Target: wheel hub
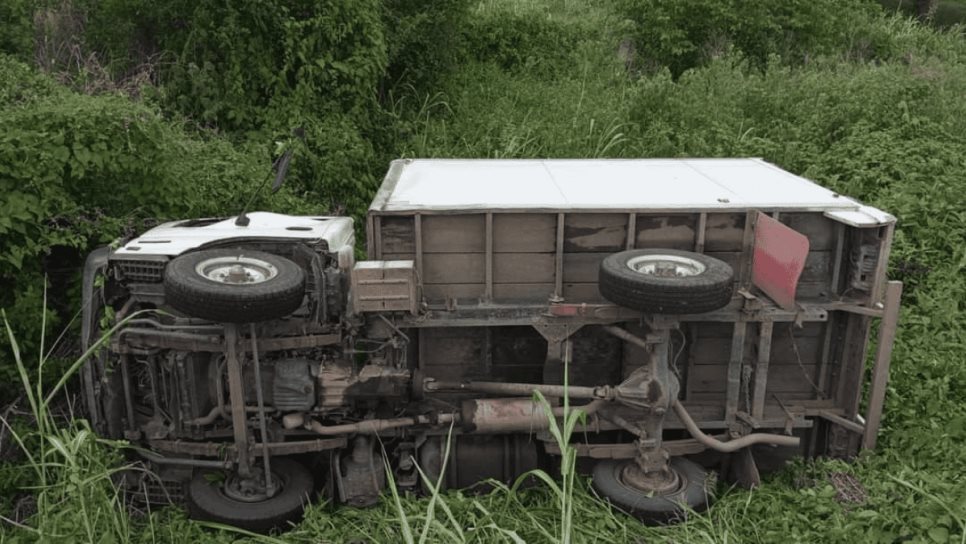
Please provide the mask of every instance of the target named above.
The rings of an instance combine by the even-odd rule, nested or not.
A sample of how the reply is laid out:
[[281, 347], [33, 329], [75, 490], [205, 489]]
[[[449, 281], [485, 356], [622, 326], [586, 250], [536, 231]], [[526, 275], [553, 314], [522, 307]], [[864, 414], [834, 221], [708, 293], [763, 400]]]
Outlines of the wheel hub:
[[660, 277], [688, 277], [701, 274], [706, 270], [706, 266], [697, 260], [686, 257], [673, 255], [643, 255], [628, 260], [627, 265], [631, 270], [646, 275]]
[[231, 257], [216, 257], [202, 261], [195, 268], [196, 273], [208, 280], [220, 283], [236, 285], [251, 284], [259, 284], [278, 276], [278, 269], [272, 264], [260, 259], [242, 256], [233, 256]]
[[228, 476], [223, 485], [222, 490], [225, 496], [234, 500], [242, 502], [259, 502], [267, 500], [278, 493], [281, 488], [279, 479], [273, 475], [272, 480], [273, 485], [271, 494], [265, 484], [264, 476], [255, 471], [259, 475], [248, 478], [244, 478], [234, 473]]
[[668, 495], [681, 489], [683, 481], [678, 472], [669, 467], [662, 470], [651, 472], [644, 472], [636, 462], [628, 462], [620, 471], [617, 478], [622, 484], [635, 490], [656, 495]]

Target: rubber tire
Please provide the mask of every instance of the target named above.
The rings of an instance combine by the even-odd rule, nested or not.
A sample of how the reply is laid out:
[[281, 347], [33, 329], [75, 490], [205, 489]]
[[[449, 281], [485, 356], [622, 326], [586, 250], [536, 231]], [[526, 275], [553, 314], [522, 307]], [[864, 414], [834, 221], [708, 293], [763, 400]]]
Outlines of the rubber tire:
[[669, 461], [671, 469], [676, 471], [684, 483], [676, 492], [666, 495], [657, 495], [651, 496], [647, 493], [625, 485], [619, 479], [619, 473], [625, 465], [634, 460], [603, 460], [594, 466], [592, 474], [592, 486], [601, 497], [606, 499], [613, 505], [647, 524], [668, 524], [685, 518], [690, 511], [701, 512], [707, 509], [709, 504], [708, 485], [708, 472], [699, 465], [684, 458], [675, 456]]
[[266, 533], [273, 529], [287, 527], [289, 522], [298, 522], [314, 489], [314, 480], [312, 474], [299, 462], [283, 457], [276, 457], [271, 460], [272, 473], [284, 483], [280, 492], [268, 500], [260, 502], [243, 502], [232, 499], [224, 494], [215, 483], [209, 481], [205, 476], [216, 471], [196, 470], [187, 490], [187, 501], [190, 516], [194, 519], [223, 523], [255, 532]]
[[[730, 265], [716, 258], [692, 252], [666, 249], [640, 249], [611, 254], [601, 262], [598, 279], [599, 291], [604, 298], [617, 305], [647, 313], [666, 314], [696, 314], [710, 312], [726, 306], [731, 300], [734, 288], [734, 272]], [[664, 277], [642, 274], [629, 267], [627, 263], [630, 259], [647, 255], [666, 255], [690, 258], [703, 264], [706, 268], [701, 274], [685, 277]]]
[[[302, 268], [287, 258], [265, 252], [236, 248], [203, 250], [183, 255], [172, 260], [166, 267], [164, 277], [165, 300], [168, 305], [187, 315], [217, 322], [240, 323], [267, 321], [287, 316], [299, 308], [303, 301], [305, 290], [305, 274]], [[209, 280], [195, 272], [196, 265], [210, 258], [243, 256], [255, 258], [268, 262], [277, 268], [278, 275], [262, 283], [230, 285]]]

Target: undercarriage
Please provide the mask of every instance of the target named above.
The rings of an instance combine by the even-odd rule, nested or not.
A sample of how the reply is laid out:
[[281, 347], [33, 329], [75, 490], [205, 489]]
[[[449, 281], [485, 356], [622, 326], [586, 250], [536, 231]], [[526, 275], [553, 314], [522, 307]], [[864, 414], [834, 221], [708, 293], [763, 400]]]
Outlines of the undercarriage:
[[[115, 249], [94, 252], [85, 266], [83, 335], [87, 346], [101, 346], [83, 373], [88, 412], [99, 434], [132, 442], [131, 454], [149, 464], [169, 487], [151, 497], [167, 497], [180, 488], [192, 516], [264, 531], [297, 519], [308, 501], [319, 494], [351, 506], [374, 505], [389, 485], [414, 493], [425, 492], [429, 481], [460, 489], [491, 480], [510, 482], [536, 467], [553, 471], [563, 448], [572, 448], [600, 497], [648, 523], [668, 523], [707, 507], [715, 472], [748, 488], [760, 484], [760, 473], [795, 456], [850, 456], [875, 442], [902, 284], [884, 281], [892, 226], [879, 220], [847, 227], [833, 217], [801, 211], [780, 216], [805, 236], [766, 212], [731, 209], [651, 216], [637, 211], [607, 213], [375, 213], [369, 217], [369, 261], [354, 263], [352, 223], [342, 218], [292, 217], [253, 212], [242, 226], [230, 219], [173, 222]], [[882, 318], [866, 421], [858, 415], [871, 319]], [[570, 443], [559, 443], [549, 430], [580, 411]], [[175, 246], [165, 253], [151, 244]]]

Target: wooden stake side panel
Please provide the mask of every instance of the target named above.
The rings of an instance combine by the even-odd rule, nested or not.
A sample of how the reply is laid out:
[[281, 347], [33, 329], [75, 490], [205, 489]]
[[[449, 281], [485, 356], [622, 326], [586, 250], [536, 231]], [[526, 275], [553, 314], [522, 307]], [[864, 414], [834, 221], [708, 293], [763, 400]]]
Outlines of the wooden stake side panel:
[[[561, 253], [560, 293], [567, 302], [604, 303], [597, 289], [597, 276], [601, 262], [607, 255], [630, 248], [698, 249], [731, 265], [738, 273], [751, 257], [744, 245], [746, 213], [682, 213], [660, 214], [626, 213], [485, 213], [420, 214], [421, 241], [417, 244], [413, 215], [378, 215], [378, 221], [369, 222], [380, 231], [369, 238], [379, 246], [373, 253], [387, 260], [413, 260], [421, 263], [420, 279], [424, 286], [424, 295], [430, 304], [445, 304], [449, 299], [463, 305], [489, 300], [495, 302], [544, 302], [554, 295], [557, 284], [557, 240], [559, 215], [563, 215], [563, 247]], [[830, 295], [836, 267], [837, 224], [817, 212], [786, 213], [780, 215], [781, 221], [809, 237], [811, 248], [799, 286], [801, 299], [823, 298]], [[416, 254], [417, 246], [421, 247], [421, 260]], [[488, 215], [492, 226], [486, 227]]]
[[[736, 211], [693, 213], [507, 213], [484, 211], [475, 213], [419, 214], [419, 229], [414, 215], [381, 214], [371, 222], [379, 231], [370, 237], [382, 259], [421, 261], [419, 276], [423, 298], [432, 308], [544, 303], [559, 293], [567, 303], [602, 303], [596, 281], [601, 261], [610, 254], [630, 248], [661, 248], [700, 251], [729, 263], [735, 270], [737, 282], [742, 271], [751, 269], [746, 213]], [[734, 344], [734, 322], [693, 322], [683, 326], [687, 342], [672, 344], [686, 404], [720, 406], [723, 412], [760, 415], [819, 401], [849, 419], [856, 415], [861, 394], [870, 319], [834, 310], [827, 322], [805, 323], [801, 329], [788, 322], [773, 324], [770, 342], [762, 342], [760, 324], [748, 323], [740, 351]], [[810, 249], [798, 286], [798, 300], [816, 303], [835, 300], [845, 292], [868, 301], [882, 284], [892, 227], [862, 228], [839, 224], [819, 212], [781, 212], [776, 219], [808, 237]], [[546, 354], [544, 340], [527, 327], [495, 327], [447, 331], [428, 329], [419, 331], [419, 358], [426, 374], [448, 379], [481, 378], [540, 382]], [[601, 350], [617, 359], [602, 359], [591, 355], [596, 348], [582, 351], [576, 345], [596, 345], [584, 339], [574, 346], [584, 359], [575, 358], [572, 383], [587, 385], [611, 384], [640, 364], [641, 356], [625, 345]], [[879, 260], [857, 271], [850, 259], [860, 245], [878, 244]], [[828, 450], [846, 456], [857, 447], [857, 438]], [[849, 289], [854, 277], [869, 283], [868, 293]], [[766, 346], [767, 358], [759, 351]]]

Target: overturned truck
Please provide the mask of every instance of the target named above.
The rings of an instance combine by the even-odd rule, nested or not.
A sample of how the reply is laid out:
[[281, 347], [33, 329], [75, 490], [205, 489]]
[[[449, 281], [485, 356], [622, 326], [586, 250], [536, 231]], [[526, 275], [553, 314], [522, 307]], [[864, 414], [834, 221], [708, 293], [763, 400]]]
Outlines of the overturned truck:
[[[563, 398], [585, 414], [571, 443], [599, 494], [619, 508], [648, 522], [666, 522], [707, 506], [711, 471], [750, 487], [759, 484], [759, 473], [793, 456], [852, 456], [876, 443], [902, 284], [885, 280], [895, 218], [757, 159], [673, 160], [401, 160], [393, 162], [366, 218], [367, 260], [356, 262], [352, 219], [262, 213], [171, 222], [89, 256], [85, 272], [84, 338], [88, 345], [98, 342], [109, 319], [117, 326], [82, 373], [90, 419], [102, 435], [130, 440], [165, 483], [137, 482], [150, 501], [183, 496], [194, 516], [263, 531], [299, 517], [306, 501], [320, 493], [359, 507], [377, 502], [390, 474], [397, 487], [418, 492], [424, 487], [419, 471], [449, 487], [465, 487], [490, 478], [508, 481], [530, 469], [552, 465], [561, 447], [547, 432], [551, 419], [563, 417]], [[881, 318], [871, 377], [865, 371], [871, 324]], [[859, 414], [864, 389], [869, 405]]]

